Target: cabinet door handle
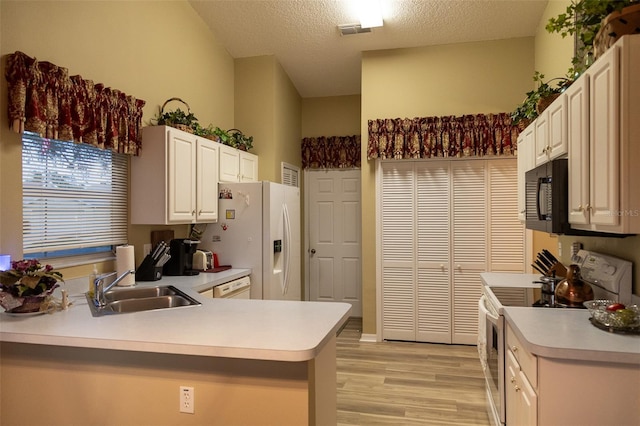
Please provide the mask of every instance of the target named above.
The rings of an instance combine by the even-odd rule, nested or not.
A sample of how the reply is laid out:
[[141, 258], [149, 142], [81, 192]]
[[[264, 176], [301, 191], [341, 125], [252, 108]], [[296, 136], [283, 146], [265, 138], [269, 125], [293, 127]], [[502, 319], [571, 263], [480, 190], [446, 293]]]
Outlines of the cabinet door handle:
[[515, 388], [515, 392], [519, 392], [521, 390], [519, 386], [518, 388], [517, 384], [514, 388]]
[[198, 213], [198, 215], [202, 215], [202, 211], [201, 209]]
[[513, 375], [510, 379], [511, 384], [512, 383], [515, 383], [515, 378]]
[[195, 212], [196, 213], [194, 209], [192, 212], [192, 216], [195, 216]]
[[517, 346], [512, 346], [511, 350], [513, 351], [511, 352], [517, 352], [518, 350]]

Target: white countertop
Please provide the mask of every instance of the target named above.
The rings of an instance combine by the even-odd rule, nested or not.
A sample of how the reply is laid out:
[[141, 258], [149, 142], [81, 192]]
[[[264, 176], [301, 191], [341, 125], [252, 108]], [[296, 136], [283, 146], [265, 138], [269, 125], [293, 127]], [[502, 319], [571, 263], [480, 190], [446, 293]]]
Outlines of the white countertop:
[[174, 285], [200, 301], [202, 305], [189, 307], [93, 317], [84, 295], [88, 287], [87, 279], [71, 280], [64, 284], [73, 303], [69, 310], [35, 316], [19, 317], [0, 314], [0, 341], [91, 348], [265, 360], [288, 361], [306, 361], [314, 358], [332, 334], [336, 332], [348, 318], [351, 306], [345, 303], [231, 299], [208, 299], [197, 292], [249, 274], [249, 270], [232, 269], [218, 273], [202, 273], [197, 276], [164, 277], [158, 282], [137, 282], [138, 286]]
[[[640, 364], [640, 336], [617, 334], [599, 329], [590, 323], [587, 309], [560, 309], [529, 307], [512, 307], [506, 306], [499, 310], [528, 351], [538, 356], [552, 358], [620, 363], [633, 363]], [[539, 279], [541, 275], [529, 274], [497, 273], [481, 273], [481, 278], [484, 285], [490, 287], [528, 288], [540, 286], [531, 282]], [[497, 300], [489, 290], [486, 294], [495, 301]]]
[[542, 275], [538, 274], [512, 273], [491, 272], [484, 272], [480, 274], [482, 282], [486, 285], [493, 287], [525, 288], [539, 288], [541, 284], [535, 284], [534, 281], [539, 281]]

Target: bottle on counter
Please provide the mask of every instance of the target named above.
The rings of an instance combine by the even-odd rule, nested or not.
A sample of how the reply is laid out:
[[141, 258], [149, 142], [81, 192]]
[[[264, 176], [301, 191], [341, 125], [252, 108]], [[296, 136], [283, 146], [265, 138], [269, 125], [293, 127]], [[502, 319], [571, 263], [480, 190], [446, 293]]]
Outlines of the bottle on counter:
[[91, 274], [89, 275], [89, 279], [88, 292], [90, 296], [93, 296], [94, 290], [94, 282], [98, 275], [98, 272], [95, 264], [93, 264], [93, 268]]

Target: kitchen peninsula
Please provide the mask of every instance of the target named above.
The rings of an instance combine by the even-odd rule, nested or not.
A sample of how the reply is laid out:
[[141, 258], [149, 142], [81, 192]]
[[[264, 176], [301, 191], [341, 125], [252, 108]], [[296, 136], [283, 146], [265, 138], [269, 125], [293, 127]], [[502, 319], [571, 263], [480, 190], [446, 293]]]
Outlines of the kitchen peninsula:
[[[86, 281], [65, 283], [73, 304], [67, 311], [19, 318], [0, 313], [0, 368], [1, 406], [0, 423], [4, 425], [27, 424], [117, 424], [192, 425], [267, 424], [289, 425], [312, 424], [336, 424], [336, 333], [349, 317], [350, 304], [267, 300], [207, 299], [197, 293], [206, 287], [205, 278], [165, 277], [160, 281], [138, 285], [174, 285], [201, 302], [200, 306], [93, 317], [84, 297]], [[179, 386], [194, 387], [194, 414], [179, 413]]]

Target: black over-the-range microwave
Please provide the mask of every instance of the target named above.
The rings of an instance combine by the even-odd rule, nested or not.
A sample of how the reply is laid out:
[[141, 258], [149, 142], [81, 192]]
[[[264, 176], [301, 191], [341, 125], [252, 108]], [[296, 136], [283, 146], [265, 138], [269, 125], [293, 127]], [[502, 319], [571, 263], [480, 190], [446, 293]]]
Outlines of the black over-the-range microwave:
[[572, 229], [568, 220], [568, 159], [554, 159], [525, 173], [525, 206], [526, 228], [556, 234], [573, 235], [623, 237], [623, 235]]

